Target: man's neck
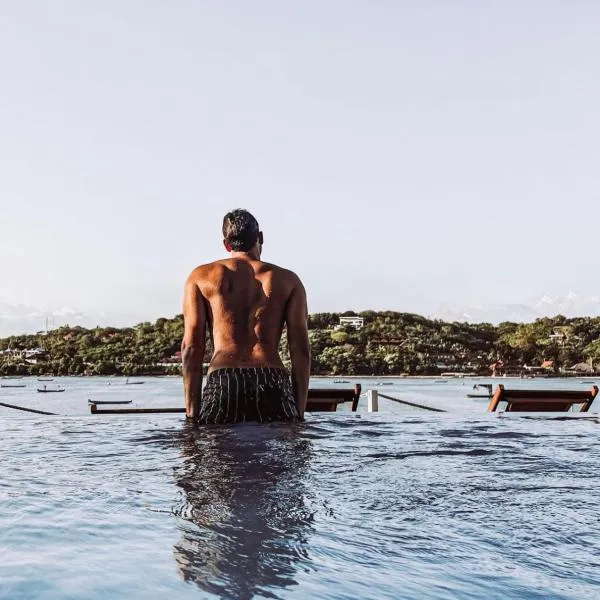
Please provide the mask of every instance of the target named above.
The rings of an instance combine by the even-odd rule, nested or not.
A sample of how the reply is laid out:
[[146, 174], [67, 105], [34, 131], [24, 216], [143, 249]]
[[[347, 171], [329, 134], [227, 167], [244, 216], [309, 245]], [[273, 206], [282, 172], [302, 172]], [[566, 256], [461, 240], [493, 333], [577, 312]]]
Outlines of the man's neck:
[[247, 252], [237, 251], [231, 251], [231, 258], [237, 259], [250, 260], [260, 260], [260, 254], [257, 249], [253, 249]]

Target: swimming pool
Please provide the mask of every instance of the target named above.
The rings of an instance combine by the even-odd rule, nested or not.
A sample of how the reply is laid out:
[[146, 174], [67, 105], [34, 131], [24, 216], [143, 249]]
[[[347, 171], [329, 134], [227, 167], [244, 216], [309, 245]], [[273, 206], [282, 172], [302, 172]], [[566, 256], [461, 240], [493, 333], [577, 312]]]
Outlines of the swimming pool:
[[[569, 420], [562, 417], [500, 417], [477, 410], [436, 413], [402, 412], [395, 407], [378, 413], [325, 413], [309, 415], [305, 423], [292, 426], [245, 426], [193, 429], [177, 415], [89, 417], [82, 405], [81, 413], [58, 417], [16, 416], [3, 411], [0, 421], [0, 598], [336, 598], [597, 598], [600, 594], [600, 577], [596, 565], [600, 556], [598, 414]], [[177, 402], [179, 380], [149, 380], [132, 395], [147, 402]], [[432, 383], [397, 382], [396, 393], [402, 393], [402, 385], [428, 386], [414, 392], [404, 389], [405, 398], [421, 395], [438, 406], [450, 406], [450, 390], [434, 391]], [[52, 406], [69, 414], [72, 388], [99, 396], [107, 381], [77, 381]], [[31, 394], [19, 396], [22, 404], [42, 402]]]

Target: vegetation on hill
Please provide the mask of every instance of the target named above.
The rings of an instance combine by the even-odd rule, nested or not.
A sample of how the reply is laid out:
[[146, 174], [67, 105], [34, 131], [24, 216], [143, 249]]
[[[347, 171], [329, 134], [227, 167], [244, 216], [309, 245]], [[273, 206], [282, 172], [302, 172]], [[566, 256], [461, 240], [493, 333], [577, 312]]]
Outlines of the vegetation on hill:
[[[406, 313], [366, 311], [358, 314], [365, 323], [360, 329], [339, 326], [339, 316], [352, 316], [358, 313], [318, 313], [309, 316], [309, 332], [313, 357], [312, 370], [313, 374], [401, 375], [438, 374], [449, 371], [466, 373], [489, 374], [492, 367], [499, 373], [508, 372], [519, 373], [533, 368], [554, 374], [569, 372], [575, 364], [581, 373], [600, 361], [600, 318], [566, 318], [562, 316], [540, 319], [528, 324], [502, 323], [497, 326], [486, 324], [451, 323]], [[0, 340], [0, 375], [85, 375], [143, 375], [180, 373], [180, 346], [183, 333], [183, 317], [179, 315], [172, 319], [160, 318], [154, 324], [145, 322], [129, 329], [65, 327], [34, 335], [14, 336]], [[289, 365], [289, 354], [284, 336], [281, 346], [282, 357]], [[209, 361], [211, 350], [209, 341], [205, 360]]]

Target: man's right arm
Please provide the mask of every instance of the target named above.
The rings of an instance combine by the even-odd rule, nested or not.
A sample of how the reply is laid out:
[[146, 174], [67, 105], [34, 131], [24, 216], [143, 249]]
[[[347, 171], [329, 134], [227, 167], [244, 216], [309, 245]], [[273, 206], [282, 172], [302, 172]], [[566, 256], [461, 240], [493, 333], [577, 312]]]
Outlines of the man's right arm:
[[287, 330], [287, 336], [292, 368], [292, 381], [296, 402], [301, 416], [303, 417], [307, 401], [310, 372], [310, 366], [311, 356], [308, 335], [308, 328], [307, 319], [308, 315], [305, 289], [298, 278], [287, 305], [285, 318]]
[[203, 297], [194, 278], [190, 276], [186, 283], [184, 295], [184, 337], [182, 343], [182, 360], [185, 400], [186, 416], [190, 418], [197, 416], [201, 399], [203, 367], [203, 360], [205, 349], [206, 321], [206, 310]]

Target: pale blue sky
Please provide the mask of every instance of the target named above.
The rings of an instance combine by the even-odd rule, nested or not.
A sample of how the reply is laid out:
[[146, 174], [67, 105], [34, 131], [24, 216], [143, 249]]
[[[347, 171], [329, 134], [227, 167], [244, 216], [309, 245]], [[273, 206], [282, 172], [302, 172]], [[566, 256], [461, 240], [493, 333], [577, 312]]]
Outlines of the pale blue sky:
[[306, 1], [55, 1], [0, 0], [0, 301], [49, 309], [67, 305], [86, 312], [115, 311], [150, 319], [179, 312], [183, 280], [194, 266], [222, 256], [220, 226], [223, 213], [237, 206], [253, 210], [265, 233], [264, 258], [295, 269], [306, 283], [311, 311], [382, 308], [430, 313], [441, 304], [523, 302], [546, 293], [582, 292], [600, 295], [596, 246], [600, 191], [600, 4], [593, 1]]

